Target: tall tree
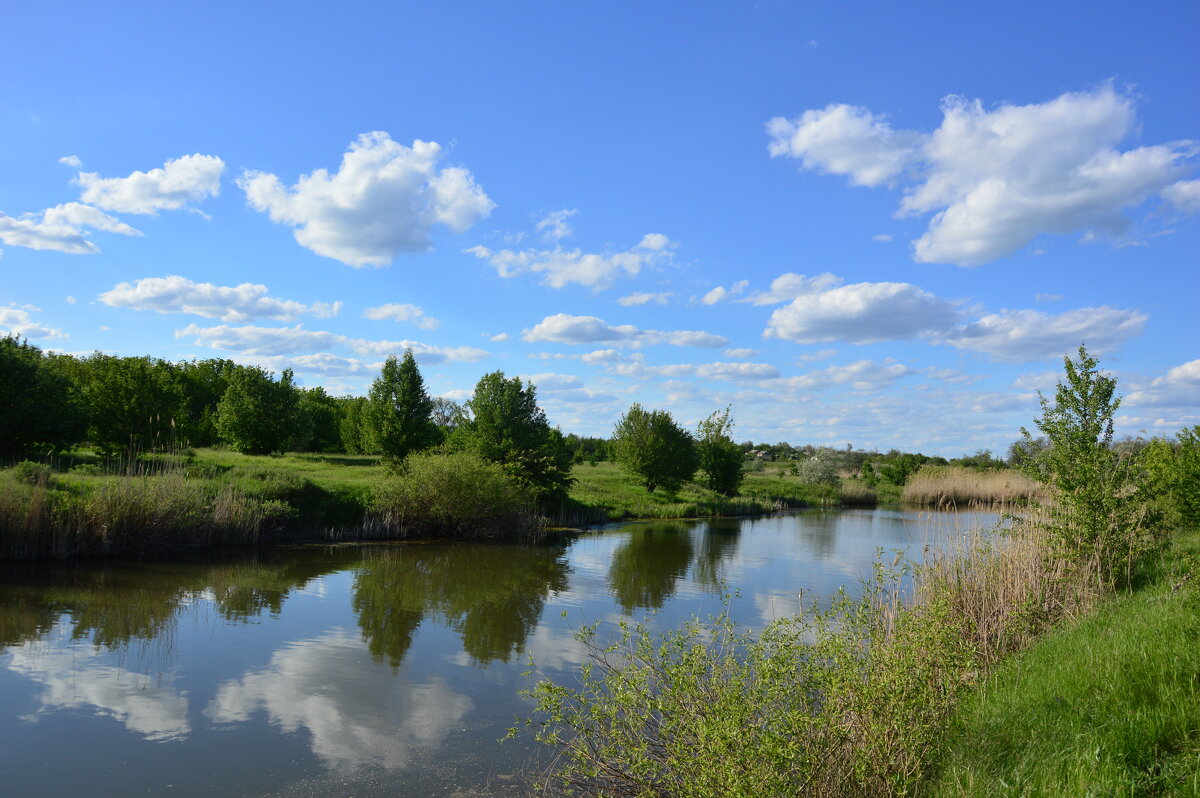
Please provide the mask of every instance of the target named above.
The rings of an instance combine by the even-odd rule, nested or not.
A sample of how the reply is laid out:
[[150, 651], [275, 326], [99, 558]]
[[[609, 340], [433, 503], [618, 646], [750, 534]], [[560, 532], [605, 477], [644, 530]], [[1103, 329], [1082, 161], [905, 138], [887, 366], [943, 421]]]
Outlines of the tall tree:
[[688, 432], [677, 425], [669, 412], [664, 410], [646, 411], [636, 402], [615, 426], [613, 438], [613, 451], [616, 461], [623, 469], [640, 478], [647, 491], [654, 492], [659, 486], [670, 492], [676, 491], [695, 474], [699, 464], [694, 440]]
[[0, 337], [0, 457], [7, 458], [30, 455], [40, 455], [64, 449], [81, 440], [86, 432], [86, 417], [77, 400], [76, 386], [68, 376], [56, 369], [53, 360], [45, 357], [39, 348], [13, 336]]
[[177, 443], [176, 428], [177, 416], [183, 403], [181, 392], [173, 364], [148, 357], [118, 357], [97, 352], [77, 362], [76, 369], [80, 376], [82, 400], [89, 414], [89, 440], [99, 450], [110, 455], [123, 451], [140, 451], [172, 446]]
[[369, 391], [365, 417], [366, 427], [376, 450], [389, 462], [401, 462], [409, 453], [435, 446], [440, 441], [440, 433], [432, 418], [434, 403], [428, 395], [411, 349], [407, 349], [399, 363], [394, 356], [389, 356], [383, 366], [380, 376], [375, 379]]
[[732, 439], [733, 422], [731, 418], [731, 408], [727, 407], [724, 411], [716, 411], [699, 424], [696, 445], [700, 469], [705, 473], [705, 485], [710, 489], [726, 495], [736, 495], [744, 478], [744, 457], [740, 448]]
[[571, 474], [571, 454], [560, 431], [551, 427], [536, 400], [536, 390], [532, 383], [523, 385], [519, 378], [506, 379], [502, 371], [485, 374], [478, 382], [473, 396], [466, 404], [466, 418], [461, 421], [450, 438], [451, 445], [475, 452], [485, 459], [502, 464], [507, 474], [527, 487], [536, 499], [544, 504], [564, 498], [574, 480]]
[[292, 383], [293, 375], [290, 369], [284, 370], [279, 381], [273, 380], [273, 374], [258, 367], [241, 367], [231, 374], [228, 387], [218, 405], [216, 426], [221, 439], [237, 451], [246, 454], [270, 454], [283, 452], [293, 438], [298, 414], [298, 395]]

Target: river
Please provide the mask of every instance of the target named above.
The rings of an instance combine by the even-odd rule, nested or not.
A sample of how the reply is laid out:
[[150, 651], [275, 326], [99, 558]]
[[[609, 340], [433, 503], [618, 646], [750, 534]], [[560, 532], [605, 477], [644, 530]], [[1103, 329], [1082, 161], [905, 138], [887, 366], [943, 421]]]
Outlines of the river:
[[528, 739], [496, 742], [529, 705], [520, 695], [531, 655], [541, 671], [568, 682], [584, 657], [571, 632], [587, 622], [645, 618], [660, 630], [720, 610], [724, 589], [738, 591], [731, 610], [739, 623], [759, 627], [807, 602], [856, 585], [879, 552], [938, 546], [972, 527], [993, 527], [995, 515], [877, 509], [801, 512], [754, 519], [634, 523], [540, 546], [443, 543], [290, 546], [167, 562], [104, 561], [49, 564], [0, 564], [0, 761], [4, 794], [14, 796], [275, 796], [462, 796], [518, 794], [535, 747]]

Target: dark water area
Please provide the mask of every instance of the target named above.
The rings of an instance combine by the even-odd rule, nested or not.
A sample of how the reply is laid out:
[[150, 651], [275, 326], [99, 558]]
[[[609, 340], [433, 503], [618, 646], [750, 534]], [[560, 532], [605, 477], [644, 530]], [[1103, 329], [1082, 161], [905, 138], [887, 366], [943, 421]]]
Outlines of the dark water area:
[[497, 743], [516, 717], [530, 713], [521, 695], [530, 656], [546, 674], [567, 682], [585, 659], [571, 632], [587, 622], [645, 618], [659, 630], [720, 610], [724, 590], [738, 590], [732, 611], [737, 621], [756, 628], [798, 609], [802, 590], [806, 601], [856, 586], [879, 552], [941, 545], [970, 529], [995, 525], [995, 515], [877, 510], [809, 511], [757, 519], [637, 523], [543, 546], [435, 543], [290, 546], [183, 562], [94, 562], [0, 565], [0, 766], [4, 795], [456, 796], [520, 794], [534, 746], [526, 739]]

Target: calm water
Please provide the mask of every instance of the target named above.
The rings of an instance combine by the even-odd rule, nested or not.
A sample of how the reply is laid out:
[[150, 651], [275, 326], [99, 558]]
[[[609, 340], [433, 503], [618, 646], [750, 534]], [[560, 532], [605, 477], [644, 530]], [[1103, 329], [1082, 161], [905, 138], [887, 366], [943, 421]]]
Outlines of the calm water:
[[197, 562], [0, 566], [0, 767], [5, 795], [338, 795], [455, 796], [517, 793], [516, 775], [532, 751], [529, 742], [495, 742], [528, 707], [518, 695], [529, 654], [544, 672], [568, 679], [582, 658], [570, 631], [584, 623], [650, 615], [656, 628], [720, 610], [722, 583], [741, 592], [733, 608], [737, 620], [756, 627], [797, 609], [799, 591], [823, 597], [865, 575], [877, 551], [936, 545], [972, 526], [992, 526], [995, 516], [874, 510], [809, 512], [760, 519], [635, 524], [547, 547], [417, 544], [288, 547]]

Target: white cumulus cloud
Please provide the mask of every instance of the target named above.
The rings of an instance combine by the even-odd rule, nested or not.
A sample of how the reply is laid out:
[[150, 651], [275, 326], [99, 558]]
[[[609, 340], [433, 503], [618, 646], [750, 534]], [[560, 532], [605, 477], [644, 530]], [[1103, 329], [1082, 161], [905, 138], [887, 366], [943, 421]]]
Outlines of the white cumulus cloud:
[[893, 130], [868, 110], [841, 105], [806, 112], [795, 120], [774, 119], [768, 125], [771, 155], [798, 158], [804, 167], [848, 176], [853, 184], [874, 186], [893, 181], [906, 183], [899, 216], [933, 215], [926, 233], [912, 243], [915, 261], [976, 266], [1019, 251], [1039, 235], [1078, 232], [1119, 237], [1130, 227], [1129, 211], [1157, 193], [1185, 208], [1194, 189], [1179, 181], [1196, 149], [1192, 141], [1120, 149], [1121, 144], [1138, 130], [1133, 100], [1106, 85], [1091, 91], [1068, 93], [1046, 102], [1025, 105], [1003, 104], [988, 110], [980, 101], [951, 96], [942, 101], [943, 122], [932, 134]]
[[804, 295], [816, 293], [836, 287], [843, 283], [843, 279], [827, 272], [810, 277], [805, 275], [789, 272], [781, 275], [773, 280], [768, 291], [755, 291], [748, 299], [753, 305], [762, 305], [777, 304], [790, 301]]
[[413, 304], [389, 303], [381, 306], [369, 308], [362, 314], [367, 318], [373, 320], [389, 320], [399, 322], [411, 322], [421, 329], [432, 330], [437, 329], [440, 325], [440, 321], [426, 315], [423, 309]]
[[302, 315], [329, 317], [336, 315], [341, 309], [341, 302], [304, 304], [293, 300], [282, 300], [267, 296], [269, 290], [265, 285], [246, 283], [235, 286], [220, 286], [210, 283], [197, 283], [183, 277], [174, 275], [161, 278], [144, 278], [131, 283], [121, 283], [97, 297], [106, 305], [137, 310], [152, 310], [161, 314], [182, 313], [239, 323], [262, 319], [282, 321], [294, 321]]
[[861, 344], [912, 338], [946, 330], [958, 319], [959, 312], [955, 303], [939, 297], [908, 283], [881, 282], [852, 284], [801, 295], [772, 313], [763, 336], [805, 343], [840, 341]]
[[1110, 351], [1124, 341], [1140, 334], [1148, 317], [1143, 313], [1104, 306], [1096, 308], [1082, 308], [1058, 314], [1049, 314], [1034, 310], [1007, 310], [987, 315], [947, 335], [943, 340], [958, 348], [983, 353], [999, 361], [1017, 362], [1062, 356], [1076, 350], [1082, 342], [1095, 354]]
[[532, 328], [524, 331], [523, 340], [530, 342], [549, 342], [573, 344], [602, 343], [620, 343], [633, 346], [661, 344], [710, 348], [725, 346], [730, 342], [724, 337], [701, 331], [661, 331], [640, 329], [632, 325], [609, 325], [599, 318], [592, 316], [576, 316], [560, 313], [546, 317]]
[[749, 286], [749, 280], [741, 280], [731, 285], [728, 289], [722, 286], [716, 286], [701, 297], [699, 301], [703, 304], [708, 305], [712, 305], [740, 294]]
[[1192, 213], [1200, 212], [1200, 180], [1182, 180], [1171, 185], [1162, 191], [1162, 196], [1181, 211]]
[[271, 356], [321, 353], [330, 349], [345, 348], [361, 356], [397, 355], [411, 348], [417, 361], [426, 364], [448, 362], [475, 362], [487, 356], [486, 351], [473, 347], [444, 347], [408, 340], [391, 341], [354, 338], [326, 331], [306, 330], [300, 325], [289, 327], [264, 327], [251, 325], [202, 327], [194, 324], [175, 332], [175, 338], [192, 338], [197, 342], [211, 347], [252, 355]]
[[296, 241], [317, 254], [357, 267], [386, 265], [401, 253], [425, 251], [431, 247], [430, 230], [438, 223], [459, 234], [490, 214], [495, 205], [466, 169], [455, 167], [437, 168], [443, 152], [438, 143], [415, 140], [410, 148], [392, 140], [387, 133], [378, 131], [360, 135], [344, 155], [339, 170], [332, 174], [321, 168], [302, 176], [289, 188], [274, 174], [246, 170], [237, 181], [252, 207], [268, 214], [272, 221], [294, 227]]
[[19, 217], [11, 217], [0, 213], [0, 242], [8, 245], [39, 250], [57, 251], [72, 254], [95, 254], [101, 250], [88, 236], [86, 229], [97, 230], [131, 236], [142, 236], [141, 232], [94, 207], [76, 202], [70, 202], [47, 209], [38, 214], [24, 214]]
[[79, 173], [75, 181], [83, 190], [81, 196], [82, 201], [108, 211], [154, 215], [160, 210], [178, 209], [207, 197], [219, 195], [221, 176], [226, 166], [221, 158], [209, 155], [194, 154], [166, 161], [162, 167], [143, 172], [135, 171], [126, 177], [103, 178], [97, 173]]
[[47, 326], [33, 319], [30, 313], [40, 310], [32, 306], [19, 307], [10, 305], [6, 307], [0, 305], [0, 335], [13, 336], [30, 339], [53, 339], [66, 338], [67, 334], [58, 329]]
[[653, 302], [664, 306], [674, 294], [671, 292], [636, 292], [619, 298], [618, 303], [623, 306], [638, 306]]

